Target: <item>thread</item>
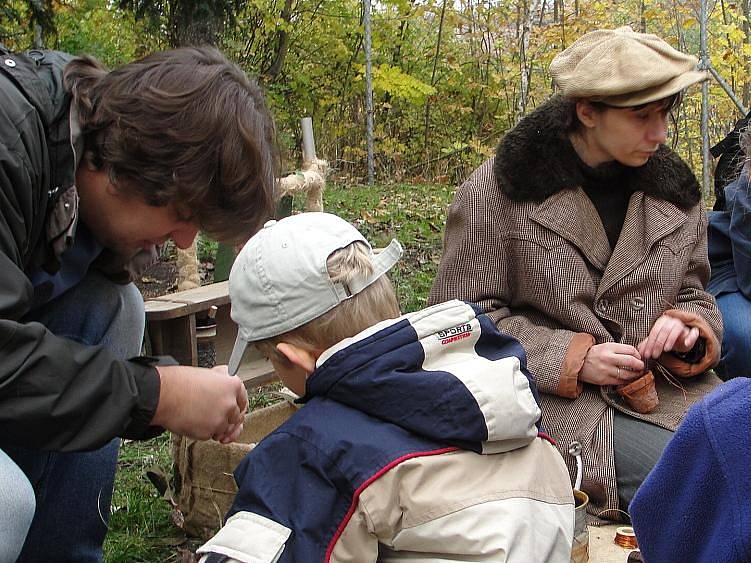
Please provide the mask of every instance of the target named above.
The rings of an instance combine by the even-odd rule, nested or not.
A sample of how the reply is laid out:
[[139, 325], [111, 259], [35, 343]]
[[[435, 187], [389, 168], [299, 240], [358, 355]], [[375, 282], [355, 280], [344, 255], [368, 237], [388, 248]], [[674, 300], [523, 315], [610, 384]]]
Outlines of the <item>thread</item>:
[[609, 512], [615, 512], [620, 513], [626, 517], [630, 522], [631, 518], [628, 512], [615, 508], [607, 508], [602, 510], [595, 515], [596, 518], [600, 518], [602, 514]]
[[633, 527], [618, 527], [615, 534], [614, 543], [622, 547], [629, 549], [636, 549], [638, 546]]

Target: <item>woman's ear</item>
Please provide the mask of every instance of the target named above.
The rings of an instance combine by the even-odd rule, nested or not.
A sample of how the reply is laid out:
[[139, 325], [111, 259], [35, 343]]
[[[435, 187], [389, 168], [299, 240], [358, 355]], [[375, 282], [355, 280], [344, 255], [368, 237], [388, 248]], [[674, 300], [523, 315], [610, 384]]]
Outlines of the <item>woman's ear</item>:
[[300, 368], [308, 375], [309, 375], [315, 370], [317, 355], [310, 351], [292, 344], [281, 342], [276, 345], [277, 351], [284, 356], [294, 365]]
[[595, 115], [597, 111], [594, 106], [587, 101], [578, 101], [576, 104], [576, 111], [577, 117], [582, 125], [587, 128], [592, 128], [596, 126]]

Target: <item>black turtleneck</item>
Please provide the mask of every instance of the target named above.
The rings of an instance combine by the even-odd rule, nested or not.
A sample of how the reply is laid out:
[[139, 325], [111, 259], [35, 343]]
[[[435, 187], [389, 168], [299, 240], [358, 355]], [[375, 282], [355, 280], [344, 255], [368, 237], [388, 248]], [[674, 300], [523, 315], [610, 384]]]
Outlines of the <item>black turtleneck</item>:
[[583, 161], [579, 160], [579, 170], [583, 178], [582, 187], [585, 192], [594, 205], [599, 215], [605, 230], [611, 249], [615, 248], [625, 219], [632, 190], [628, 181], [630, 168], [615, 161], [604, 163], [594, 168], [588, 166]]

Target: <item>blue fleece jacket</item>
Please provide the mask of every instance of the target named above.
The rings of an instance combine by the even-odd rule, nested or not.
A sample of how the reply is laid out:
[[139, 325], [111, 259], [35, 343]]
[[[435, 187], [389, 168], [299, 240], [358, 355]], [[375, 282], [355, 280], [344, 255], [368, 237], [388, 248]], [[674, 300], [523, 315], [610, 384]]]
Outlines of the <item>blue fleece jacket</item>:
[[665, 450], [660, 460], [638, 491], [630, 506], [631, 517], [645, 563], [732, 562], [751, 561], [751, 456], [746, 440], [751, 421], [751, 378], [737, 378], [721, 386], [691, 409]]

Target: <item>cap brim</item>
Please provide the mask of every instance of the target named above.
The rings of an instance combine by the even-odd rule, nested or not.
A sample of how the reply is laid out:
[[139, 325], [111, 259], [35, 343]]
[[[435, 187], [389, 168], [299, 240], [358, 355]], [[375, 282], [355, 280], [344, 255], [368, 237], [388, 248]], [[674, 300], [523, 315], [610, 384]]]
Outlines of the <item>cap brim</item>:
[[248, 343], [238, 332], [237, 338], [232, 351], [228, 365], [229, 375], [236, 375], [242, 362]]
[[664, 83], [657, 86], [636, 92], [614, 96], [599, 98], [596, 101], [601, 101], [607, 105], [615, 107], [630, 107], [639, 106], [666, 98], [682, 91], [692, 85], [709, 79], [711, 75], [706, 71], [688, 71]]
[[403, 253], [403, 249], [399, 241], [394, 238], [388, 246], [375, 254], [372, 260], [373, 270], [372, 274], [368, 278], [361, 280], [354, 280], [349, 284], [349, 288], [352, 294], [356, 294], [366, 288], [391, 269], [399, 260]]

